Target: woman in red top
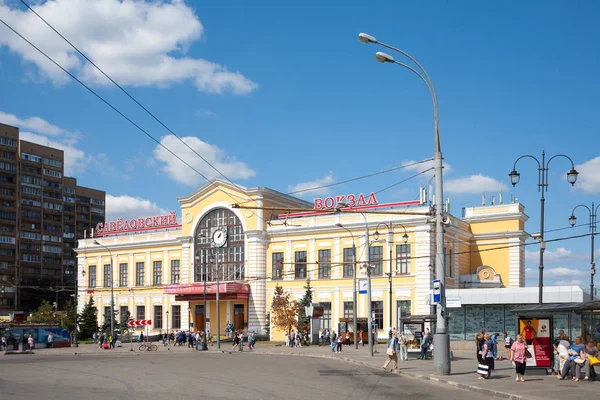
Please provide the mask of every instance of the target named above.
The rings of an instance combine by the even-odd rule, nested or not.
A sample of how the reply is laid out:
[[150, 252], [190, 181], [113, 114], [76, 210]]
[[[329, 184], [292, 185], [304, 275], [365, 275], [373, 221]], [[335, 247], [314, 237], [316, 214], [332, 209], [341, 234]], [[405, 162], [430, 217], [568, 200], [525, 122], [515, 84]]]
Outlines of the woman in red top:
[[526, 325], [523, 329], [521, 333], [521, 334], [524, 338], [527, 345], [529, 345], [533, 344], [533, 340], [537, 334], [536, 330], [535, 330], [531, 324], [531, 320], [526, 321]]

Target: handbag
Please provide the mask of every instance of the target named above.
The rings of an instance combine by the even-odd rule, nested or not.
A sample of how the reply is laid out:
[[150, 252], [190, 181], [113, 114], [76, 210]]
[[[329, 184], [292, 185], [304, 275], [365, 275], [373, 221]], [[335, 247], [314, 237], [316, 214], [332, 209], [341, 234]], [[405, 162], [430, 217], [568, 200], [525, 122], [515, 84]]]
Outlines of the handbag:
[[484, 364], [479, 364], [477, 369], [477, 373], [481, 375], [488, 375], [489, 371], [489, 366]]
[[395, 355], [395, 353], [394, 349], [388, 348], [386, 352], [388, 354], [386, 355], [393, 356]]
[[525, 357], [528, 358], [532, 358], [532, 356], [530, 352], [528, 352], [530, 351], [526, 349], [525, 352]]

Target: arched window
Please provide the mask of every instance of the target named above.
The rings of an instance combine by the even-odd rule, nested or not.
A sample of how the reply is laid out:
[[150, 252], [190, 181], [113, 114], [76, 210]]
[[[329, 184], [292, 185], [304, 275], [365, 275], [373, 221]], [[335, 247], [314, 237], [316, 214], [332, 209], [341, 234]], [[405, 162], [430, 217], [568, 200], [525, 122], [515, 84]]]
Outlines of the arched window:
[[[194, 282], [215, 281], [216, 279], [215, 256], [218, 257], [219, 280], [226, 281], [244, 280], [245, 264], [244, 237], [243, 228], [241, 222], [233, 212], [224, 208], [218, 208], [211, 211], [204, 216], [196, 228], [194, 236], [195, 249], [194, 268]], [[227, 233], [227, 240], [225, 245], [219, 248], [215, 247], [211, 247], [213, 232], [218, 228], [224, 228]]]

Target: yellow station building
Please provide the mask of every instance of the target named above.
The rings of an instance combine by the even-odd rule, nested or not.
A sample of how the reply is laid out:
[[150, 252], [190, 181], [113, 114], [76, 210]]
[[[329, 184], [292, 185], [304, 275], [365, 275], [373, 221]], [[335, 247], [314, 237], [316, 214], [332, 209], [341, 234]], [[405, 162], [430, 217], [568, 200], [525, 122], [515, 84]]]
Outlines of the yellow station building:
[[[151, 334], [170, 330], [208, 330], [212, 333], [223, 332], [228, 321], [236, 328], [264, 333], [269, 324], [268, 316], [275, 285], [281, 285], [296, 301], [304, 295], [306, 279], [310, 277], [314, 292], [314, 301], [324, 308], [320, 327], [336, 330], [340, 319], [353, 317], [353, 243], [356, 251], [357, 280], [366, 279], [364, 266], [368, 262], [372, 269], [372, 308], [380, 336], [387, 336], [388, 328], [400, 326], [400, 319], [412, 315], [430, 314], [429, 298], [434, 272], [434, 228], [426, 202], [379, 204], [374, 196], [349, 195], [323, 199], [312, 203], [263, 187], [245, 188], [218, 179], [210, 182], [188, 196], [178, 198], [181, 206], [180, 217], [169, 225], [169, 217], [110, 222], [97, 227], [94, 236], [78, 241], [78, 307], [80, 312], [91, 295], [98, 309], [99, 324], [109, 315], [111, 288], [111, 264], [114, 271], [113, 284], [116, 310], [120, 316], [129, 312], [134, 320], [152, 319]], [[460, 216], [449, 215], [445, 229], [445, 275], [449, 296], [454, 291], [521, 288], [524, 284], [524, 251], [526, 214], [521, 203], [511, 203], [465, 208]], [[359, 318], [367, 318], [367, 295], [359, 294], [357, 312]], [[272, 340], [283, 340], [283, 333], [270, 328]], [[217, 291], [220, 299], [220, 325], [217, 329]], [[311, 211], [315, 206], [336, 210], [328, 213]]]

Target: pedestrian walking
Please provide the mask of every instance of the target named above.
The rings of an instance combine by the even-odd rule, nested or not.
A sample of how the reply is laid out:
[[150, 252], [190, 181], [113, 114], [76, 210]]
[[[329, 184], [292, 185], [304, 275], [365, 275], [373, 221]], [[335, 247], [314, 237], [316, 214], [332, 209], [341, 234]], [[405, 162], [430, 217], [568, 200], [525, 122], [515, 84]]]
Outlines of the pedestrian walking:
[[341, 353], [342, 351], [342, 347], [344, 339], [343, 335], [341, 334], [339, 334], [337, 338], [337, 345], [336, 352]]
[[29, 334], [27, 341], [28, 350], [33, 350], [35, 346], [35, 342], [33, 337], [32, 334]]
[[232, 351], [235, 351], [239, 346], [239, 337], [236, 330], [233, 336], [233, 343]]
[[400, 358], [403, 362], [408, 360], [408, 346], [407, 348], [408, 342], [406, 338], [402, 332], [398, 337], [398, 341], [400, 350]]
[[331, 351], [334, 352], [335, 352], [336, 347], [337, 343], [337, 336], [335, 332], [336, 331], [332, 331], [331, 336]]
[[386, 361], [383, 366], [384, 371], [386, 371], [389, 364], [393, 361], [393, 368], [390, 369], [390, 371], [397, 370], [398, 368], [398, 358], [397, 353], [399, 350], [399, 344], [398, 337], [397, 333], [392, 333], [392, 337], [389, 341], [386, 353], [388, 357]]
[[511, 351], [512, 345], [514, 342], [514, 341], [506, 331], [502, 334], [504, 334], [505, 348], [506, 354], [506, 358], [509, 359], [511, 358]]
[[54, 342], [53, 334], [50, 332], [47, 338], [47, 347], [49, 348], [53, 348], [53, 340]]
[[512, 344], [511, 349], [511, 359], [514, 363], [516, 372], [516, 382], [524, 382], [524, 377], [526, 369], [526, 363], [528, 350], [527, 349], [528, 346], [521, 335], [517, 335], [517, 340]]

